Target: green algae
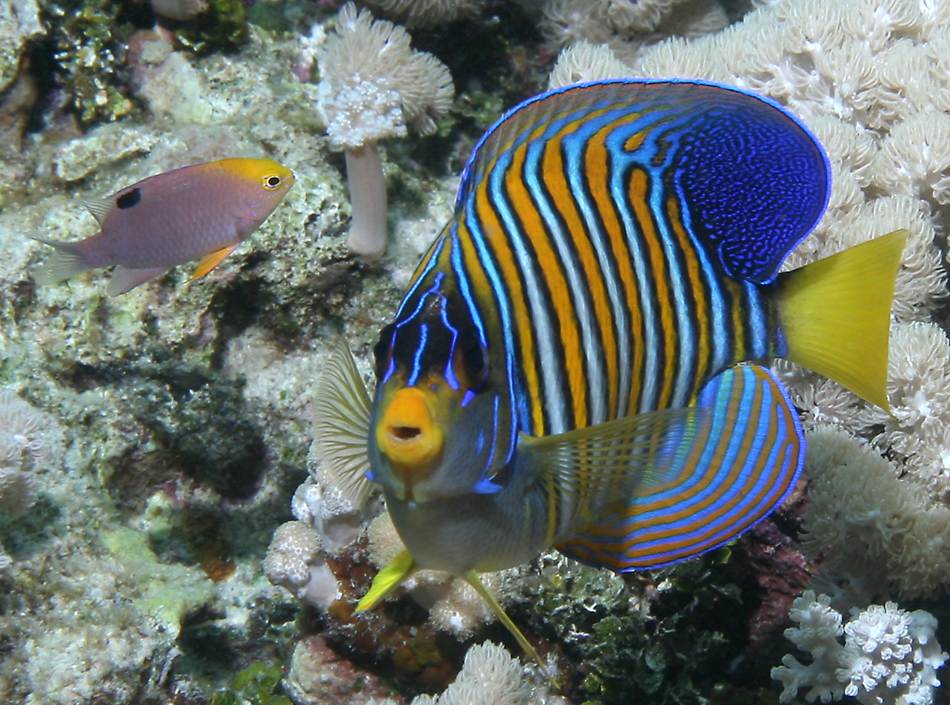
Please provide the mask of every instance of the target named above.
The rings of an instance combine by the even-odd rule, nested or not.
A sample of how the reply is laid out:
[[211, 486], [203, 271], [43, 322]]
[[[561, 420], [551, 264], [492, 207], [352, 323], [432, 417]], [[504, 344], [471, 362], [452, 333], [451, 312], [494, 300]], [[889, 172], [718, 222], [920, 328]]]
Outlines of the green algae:
[[66, 91], [72, 108], [81, 124], [90, 125], [97, 122], [117, 120], [133, 112], [134, 106], [121, 79], [123, 53], [122, 42], [132, 31], [131, 26], [119, 21], [123, 8], [123, 3], [106, 0], [40, 0], [41, 16], [47, 28], [54, 74]]
[[255, 662], [235, 674], [230, 684], [229, 688], [218, 691], [211, 697], [210, 705], [291, 705], [291, 700], [285, 696], [277, 694], [282, 676], [282, 672], [279, 666], [262, 662]]
[[142, 612], [156, 618], [170, 633], [177, 634], [186, 615], [212, 600], [214, 592], [212, 582], [193, 569], [177, 564], [161, 563], [151, 547], [146, 534], [123, 526], [105, 532], [101, 537], [104, 545], [140, 587], [140, 593], [133, 597], [133, 604]]
[[706, 695], [716, 690], [729, 691], [726, 674], [728, 662], [741, 648], [740, 636], [733, 632], [742, 602], [739, 587], [733, 583], [728, 567], [728, 549], [677, 567], [653, 573], [653, 580], [643, 573], [626, 579], [609, 571], [582, 566], [563, 558], [545, 558], [540, 577], [526, 589], [526, 601], [518, 609], [526, 622], [553, 641], [563, 644], [572, 661], [583, 665], [576, 688], [578, 699], [584, 705], [625, 705], [632, 702], [649, 702], [661, 705], [704, 705], [712, 701]]
[[176, 41], [197, 54], [205, 54], [217, 51], [232, 51], [238, 49], [248, 41], [249, 35], [246, 6], [244, 0], [210, 0], [206, 11], [180, 28], [176, 35]]

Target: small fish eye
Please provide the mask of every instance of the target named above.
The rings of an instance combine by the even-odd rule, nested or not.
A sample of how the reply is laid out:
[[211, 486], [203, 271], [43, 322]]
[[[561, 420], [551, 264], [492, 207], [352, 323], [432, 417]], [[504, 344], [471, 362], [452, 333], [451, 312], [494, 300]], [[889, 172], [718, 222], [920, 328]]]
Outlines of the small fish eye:
[[269, 175], [264, 177], [263, 182], [264, 187], [270, 190], [273, 190], [279, 187], [282, 182], [282, 180], [279, 176], [275, 175]]

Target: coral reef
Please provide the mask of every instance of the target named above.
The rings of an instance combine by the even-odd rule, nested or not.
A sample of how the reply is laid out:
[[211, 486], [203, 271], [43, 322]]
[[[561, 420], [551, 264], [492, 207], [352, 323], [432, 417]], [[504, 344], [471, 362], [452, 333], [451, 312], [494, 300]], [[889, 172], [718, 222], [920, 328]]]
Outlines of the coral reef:
[[[9, 524], [23, 516], [33, 504], [38, 483], [34, 473], [40, 471], [51, 471], [55, 462], [61, 460], [61, 432], [56, 424], [8, 389], [0, 389], [0, 528], [9, 528]], [[13, 560], [0, 549], [0, 568], [8, 567]]]
[[[796, 600], [789, 616], [798, 626], [786, 630], [785, 635], [801, 650], [811, 654], [812, 662], [804, 666], [791, 654], [783, 657], [783, 665], [772, 670], [772, 677], [783, 684], [780, 703], [792, 702], [800, 689], [808, 688], [804, 698], [809, 702], [839, 700], [847, 694], [865, 705], [930, 705], [934, 702], [934, 689], [941, 685], [935, 673], [949, 658], [935, 638], [936, 621], [930, 613], [920, 610], [908, 613], [892, 602], [882, 605], [873, 605], [862, 611], [852, 610], [852, 619], [842, 626], [842, 615], [830, 607], [830, 597], [808, 591]], [[845, 637], [844, 645], [839, 640], [843, 633]]]
[[628, 76], [630, 68], [616, 57], [610, 47], [604, 44], [592, 44], [584, 39], [563, 49], [549, 75], [548, 87], [554, 89], [575, 83]]
[[366, 3], [385, 16], [389, 16], [405, 22], [409, 27], [430, 27], [473, 15], [484, 5], [484, 0], [370, 0]]
[[120, 78], [122, 42], [122, 27], [118, 21], [123, 4], [105, 0], [45, 0], [40, 3], [42, 20], [49, 30], [48, 40], [53, 46], [54, 72], [56, 80], [64, 86], [71, 106], [81, 124], [88, 125], [95, 122], [116, 120], [131, 113], [134, 107]]
[[292, 705], [291, 700], [285, 696], [275, 692], [279, 687], [282, 673], [280, 667], [270, 665], [260, 662], [256, 662], [236, 673], [228, 689], [219, 690], [211, 698], [210, 705]]
[[692, 0], [548, 0], [543, 7], [542, 27], [551, 42], [557, 46], [564, 46], [580, 42], [607, 45], [624, 60], [631, 60], [646, 46], [671, 36], [692, 37], [720, 30], [728, 24], [729, 18], [722, 4], [716, 1]]
[[34, 0], [3, 0], [0, 4], [0, 94], [7, 90], [18, 74], [23, 51], [28, 41], [42, 34], [44, 29], [39, 16], [39, 7]]
[[[927, 702], [947, 644], [950, 525], [950, 348], [947, 341], [946, 233], [950, 206], [950, 3], [887, 0], [750, 2], [522, 0], [518, 3], [373, 1], [339, 10], [340, 2], [0, 0], [0, 330], [0, 701], [42, 705], [257, 703], [491, 703], [768, 702], [779, 696], [767, 673], [787, 649], [780, 635], [788, 605], [814, 575], [831, 599], [804, 595], [792, 607], [794, 642], [814, 659], [775, 669], [786, 692], [852, 695], [862, 702]], [[467, 584], [424, 571], [369, 615], [352, 614], [375, 573], [402, 545], [375, 496], [359, 507], [347, 502], [309, 451], [313, 384], [342, 331], [368, 379], [368, 352], [427, 245], [451, 215], [459, 171], [478, 136], [509, 106], [539, 90], [561, 46], [551, 85], [612, 75], [689, 76], [722, 80], [765, 93], [799, 113], [830, 151], [836, 181], [827, 217], [788, 263], [795, 266], [899, 227], [911, 232], [897, 286], [890, 366], [890, 415], [875, 411], [826, 379], [779, 363], [809, 430], [808, 490], [733, 547], [681, 567], [624, 577], [578, 565], [555, 554], [487, 580], [562, 681], [562, 695], [554, 695], [536, 668], [478, 640], [508, 638]], [[76, 240], [96, 230], [80, 202], [170, 168], [226, 156], [272, 156], [295, 170], [298, 185], [258, 233], [206, 280], [191, 284], [179, 270], [118, 299], [105, 299], [99, 273], [56, 287], [37, 287], [28, 274], [42, 254], [29, 235]], [[373, 176], [389, 183], [388, 207], [374, 216], [392, 235], [386, 256], [370, 265], [353, 257], [345, 236], [359, 221], [358, 197], [349, 206], [339, 150], [359, 132], [381, 147]], [[404, 29], [369, 16], [364, 5], [413, 29], [414, 54]], [[429, 138], [384, 141], [414, 131]]]

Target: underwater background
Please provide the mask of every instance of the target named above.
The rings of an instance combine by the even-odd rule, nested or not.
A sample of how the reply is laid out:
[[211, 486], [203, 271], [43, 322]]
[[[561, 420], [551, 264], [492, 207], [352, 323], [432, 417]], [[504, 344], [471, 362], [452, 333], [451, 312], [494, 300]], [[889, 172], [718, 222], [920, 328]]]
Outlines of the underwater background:
[[[270, 704], [777, 703], [839, 700], [904, 705], [950, 702], [945, 687], [950, 618], [950, 351], [946, 241], [950, 218], [950, 3], [946, 0], [722, 0], [375, 0], [350, 6], [330, 0], [0, 0], [0, 654], [0, 703], [51, 704]], [[901, 227], [910, 231], [892, 311], [888, 415], [826, 379], [779, 361], [774, 368], [800, 410], [809, 445], [804, 480], [780, 509], [733, 544], [676, 567], [621, 576], [581, 565], [554, 552], [485, 579], [558, 676], [555, 687], [526, 656], [466, 583], [422, 570], [390, 601], [361, 616], [352, 613], [377, 571], [403, 548], [379, 500], [356, 508], [329, 482], [312, 447], [313, 389], [338, 338], [345, 336], [367, 380], [378, 331], [389, 322], [419, 258], [451, 216], [461, 171], [481, 134], [510, 107], [552, 85], [620, 76], [703, 78], [759, 92], [786, 106], [818, 136], [832, 160], [833, 192], [825, 218], [785, 263], [793, 268]], [[269, 157], [292, 169], [297, 182], [262, 226], [205, 278], [191, 283], [187, 265], [113, 298], [102, 270], [55, 285], [38, 286], [34, 276], [50, 249], [30, 238], [78, 240], [96, 233], [96, 219], [82, 206], [154, 174], [225, 157]], [[351, 151], [378, 149], [389, 209], [354, 217], [346, 180]], [[383, 225], [384, 242], [352, 240], [358, 219]]]

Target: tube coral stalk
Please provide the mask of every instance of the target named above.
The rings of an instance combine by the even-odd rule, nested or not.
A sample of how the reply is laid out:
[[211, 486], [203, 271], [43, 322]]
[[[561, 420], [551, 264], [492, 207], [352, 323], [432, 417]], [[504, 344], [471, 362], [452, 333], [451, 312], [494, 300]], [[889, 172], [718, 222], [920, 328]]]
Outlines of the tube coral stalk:
[[381, 256], [385, 250], [387, 237], [386, 222], [387, 218], [387, 198], [381, 160], [375, 143], [370, 142], [362, 147], [355, 149], [349, 149], [345, 152], [348, 186], [352, 211], [352, 220], [348, 238], [348, 244], [353, 252], [362, 256], [375, 259]]

